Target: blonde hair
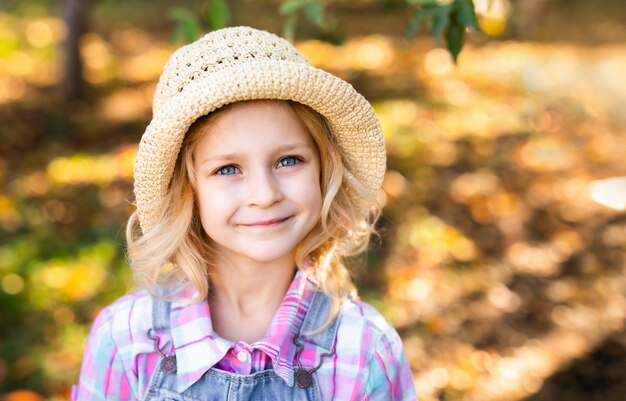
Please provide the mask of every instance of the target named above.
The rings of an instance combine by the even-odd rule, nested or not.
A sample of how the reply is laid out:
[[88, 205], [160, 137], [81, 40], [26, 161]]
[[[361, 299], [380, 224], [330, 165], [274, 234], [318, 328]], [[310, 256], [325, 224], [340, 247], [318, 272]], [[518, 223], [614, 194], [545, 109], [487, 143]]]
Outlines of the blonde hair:
[[[162, 214], [153, 228], [142, 233], [138, 223], [137, 211], [130, 216], [127, 229], [128, 256], [136, 282], [154, 295], [169, 293], [190, 283], [199, 293], [191, 302], [200, 302], [208, 293], [212, 250], [210, 246], [210, 241], [201, 224], [195, 195], [194, 150], [212, 122], [218, 115], [228, 112], [229, 104], [199, 119], [189, 128], [181, 148], [167, 194], [161, 201]], [[345, 262], [345, 257], [361, 253], [367, 246], [380, 210], [376, 205], [366, 216], [355, 207], [355, 201], [361, 196], [366, 196], [368, 190], [347, 170], [345, 161], [325, 118], [308, 106], [289, 100], [261, 100], [265, 102], [280, 102], [290, 109], [310, 134], [317, 148], [320, 161], [320, 182], [323, 201], [319, 222], [295, 248], [296, 264], [301, 268], [305, 263], [321, 290], [332, 298], [332, 307], [326, 322], [316, 332], [327, 326], [335, 317], [345, 299], [356, 297], [356, 290]]]

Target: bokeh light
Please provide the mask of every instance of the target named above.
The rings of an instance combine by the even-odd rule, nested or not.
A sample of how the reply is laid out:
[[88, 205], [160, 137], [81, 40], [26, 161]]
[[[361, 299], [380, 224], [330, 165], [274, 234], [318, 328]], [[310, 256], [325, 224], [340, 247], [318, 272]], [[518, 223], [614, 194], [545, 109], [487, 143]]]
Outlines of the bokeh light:
[[613, 209], [622, 210], [626, 209], [626, 177], [615, 177], [607, 179], [596, 180], [591, 183], [589, 190], [589, 194], [594, 201]]

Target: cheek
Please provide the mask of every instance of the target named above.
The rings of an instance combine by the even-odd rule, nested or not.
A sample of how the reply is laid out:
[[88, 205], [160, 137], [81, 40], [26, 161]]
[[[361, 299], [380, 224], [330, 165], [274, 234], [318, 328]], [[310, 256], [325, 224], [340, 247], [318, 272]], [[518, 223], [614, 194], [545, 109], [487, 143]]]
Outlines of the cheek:
[[304, 203], [306, 204], [312, 214], [319, 216], [322, 205], [322, 198], [321, 187], [319, 181], [319, 176], [317, 172], [312, 172], [307, 179], [300, 185], [296, 192], [296, 196]]
[[220, 193], [214, 189], [199, 187], [197, 193], [199, 213], [203, 226], [205, 226], [205, 231], [208, 222], [217, 223], [221, 220], [223, 220], [229, 216], [229, 205], [232, 203], [225, 200], [228, 197], [216, 195]]

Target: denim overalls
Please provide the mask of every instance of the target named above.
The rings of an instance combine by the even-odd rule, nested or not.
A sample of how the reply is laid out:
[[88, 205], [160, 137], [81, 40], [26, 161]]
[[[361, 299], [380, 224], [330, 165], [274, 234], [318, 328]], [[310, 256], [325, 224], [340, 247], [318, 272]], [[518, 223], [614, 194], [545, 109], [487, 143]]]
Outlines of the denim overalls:
[[[171, 356], [165, 357], [158, 347], [158, 338], [154, 337], [161, 357], [150, 382], [145, 401], [205, 401], [222, 400], [226, 401], [245, 400], [261, 401], [292, 400], [321, 400], [321, 395], [314, 370], [322, 364], [321, 359], [316, 367], [310, 366], [299, 366], [300, 346], [294, 361], [294, 369], [295, 383], [291, 387], [271, 369], [247, 375], [242, 375], [211, 368], [195, 383], [181, 394], [176, 391], [176, 382], [175, 363]], [[323, 354], [320, 359], [332, 355], [338, 326], [338, 318], [322, 332], [310, 337], [303, 334], [320, 326], [326, 319], [331, 303], [330, 297], [317, 290], [313, 296], [301, 329], [294, 342], [298, 344], [302, 338], [330, 351], [328, 354]], [[153, 305], [153, 330], [170, 329], [169, 320], [171, 303], [155, 299]], [[169, 357], [165, 364], [161, 362]]]

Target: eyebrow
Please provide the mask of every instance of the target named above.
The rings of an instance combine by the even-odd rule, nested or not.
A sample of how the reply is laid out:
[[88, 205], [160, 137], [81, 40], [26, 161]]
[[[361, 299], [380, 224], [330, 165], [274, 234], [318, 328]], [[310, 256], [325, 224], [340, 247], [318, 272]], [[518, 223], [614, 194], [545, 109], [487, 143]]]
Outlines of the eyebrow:
[[[279, 153], [291, 151], [303, 148], [306, 148], [312, 150], [316, 150], [313, 144], [303, 142], [299, 143], [288, 144], [280, 146], [275, 149], [276, 153]], [[213, 161], [221, 161], [221, 162], [234, 160], [240, 157], [239, 153], [233, 152], [235, 153], [219, 154], [215, 155], [205, 158], [199, 163], [202, 164]]]

